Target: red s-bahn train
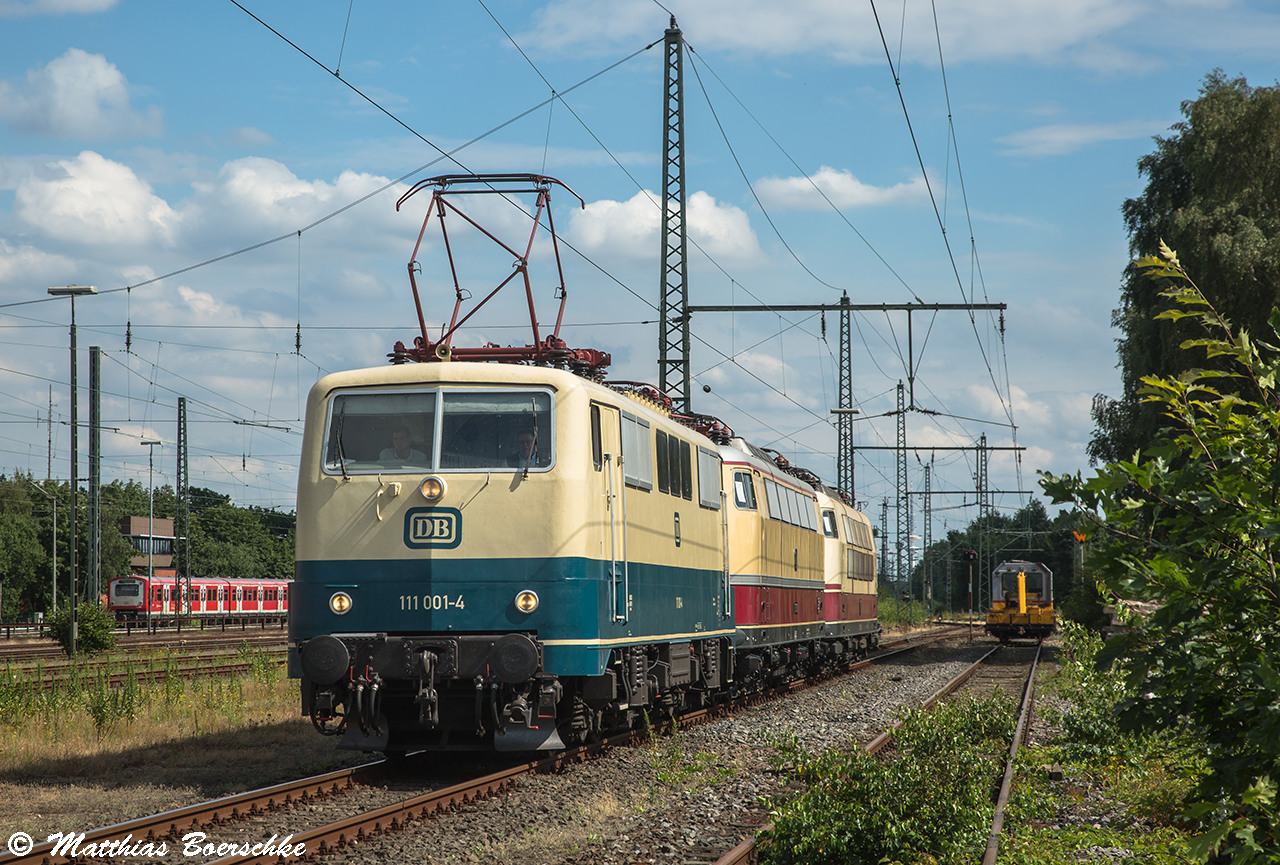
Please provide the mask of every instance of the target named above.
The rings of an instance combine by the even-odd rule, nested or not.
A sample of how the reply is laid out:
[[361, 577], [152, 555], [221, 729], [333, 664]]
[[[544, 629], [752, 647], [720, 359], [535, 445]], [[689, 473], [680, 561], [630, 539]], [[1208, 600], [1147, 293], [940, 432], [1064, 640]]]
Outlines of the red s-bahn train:
[[180, 614], [200, 619], [257, 618], [282, 618], [287, 615], [289, 581], [277, 579], [231, 579], [192, 577], [185, 598], [175, 576], [130, 575], [113, 579], [109, 583], [108, 605], [118, 621], [134, 621], [150, 619], [156, 622], [171, 620]]

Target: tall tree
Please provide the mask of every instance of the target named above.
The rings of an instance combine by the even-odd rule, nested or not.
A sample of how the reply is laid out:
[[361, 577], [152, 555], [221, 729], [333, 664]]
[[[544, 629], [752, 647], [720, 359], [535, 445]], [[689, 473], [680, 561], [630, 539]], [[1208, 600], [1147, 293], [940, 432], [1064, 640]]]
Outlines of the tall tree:
[[27, 614], [33, 605], [32, 597], [43, 595], [48, 583], [48, 557], [39, 545], [36, 523], [29, 515], [11, 512], [0, 512], [0, 619], [13, 622], [18, 616]]
[[1165, 280], [1165, 296], [1176, 308], [1160, 314], [1166, 320], [1182, 319], [1197, 335], [1186, 343], [1187, 370], [1179, 375], [1145, 378], [1141, 397], [1167, 419], [1164, 435], [1138, 458], [1101, 467], [1094, 478], [1045, 476], [1041, 483], [1056, 502], [1073, 502], [1095, 527], [1091, 556], [1097, 578], [1116, 596], [1152, 601], [1158, 608], [1132, 631], [1109, 640], [1099, 662], [1123, 660], [1131, 696], [1121, 703], [1121, 727], [1145, 732], [1180, 725], [1205, 747], [1209, 770], [1199, 785], [1201, 800], [1190, 812], [1207, 821], [1196, 848], [1203, 853], [1221, 845], [1217, 862], [1275, 862], [1280, 845], [1280, 813], [1275, 790], [1280, 771], [1280, 582], [1280, 375], [1280, 312], [1273, 308], [1264, 341], [1231, 327], [1188, 277], [1175, 254], [1165, 248], [1161, 257], [1138, 260], [1136, 268]]
[[[1156, 150], [1139, 160], [1138, 169], [1148, 182], [1141, 196], [1126, 201], [1122, 208], [1133, 258], [1155, 254], [1162, 239], [1188, 262], [1188, 275], [1201, 286], [1213, 286], [1209, 299], [1220, 314], [1234, 326], [1250, 334], [1267, 334], [1267, 314], [1280, 300], [1280, 86], [1250, 88], [1244, 78], [1228, 79], [1220, 69], [1206, 76], [1198, 98], [1181, 104], [1184, 121], [1175, 124], [1169, 137], [1156, 137]], [[1189, 358], [1178, 346], [1193, 335], [1192, 325], [1184, 320], [1156, 319], [1155, 314], [1169, 305], [1160, 295], [1168, 281], [1147, 279], [1131, 264], [1124, 273], [1120, 308], [1113, 312], [1113, 323], [1121, 332], [1118, 347], [1123, 392], [1117, 400], [1099, 394], [1092, 407], [1096, 430], [1087, 450], [1093, 463], [1131, 459], [1136, 452], [1154, 442], [1164, 422], [1154, 406], [1139, 399], [1143, 375], [1171, 376], [1186, 370]]]
[[232, 578], [254, 578], [275, 577], [287, 579], [293, 576], [293, 536], [291, 531], [273, 532], [263, 518], [292, 520], [290, 516], [257, 508], [243, 509], [226, 503], [205, 510], [193, 521], [192, 542], [192, 560], [199, 565], [193, 566], [201, 576]]

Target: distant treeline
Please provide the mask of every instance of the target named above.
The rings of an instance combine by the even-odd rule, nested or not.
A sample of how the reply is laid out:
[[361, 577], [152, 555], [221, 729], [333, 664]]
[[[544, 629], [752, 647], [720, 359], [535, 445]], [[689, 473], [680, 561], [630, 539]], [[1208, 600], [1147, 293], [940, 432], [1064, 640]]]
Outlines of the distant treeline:
[[[12, 621], [31, 617], [32, 612], [51, 612], [52, 581], [56, 570], [58, 603], [64, 604], [69, 592], [70, 487], [67, 482], [39, 480], [26, 473], [0, 476], [0, 620]], [[193, 575], [202, 576], [288, 579], [293, 576], [295, 514], [274, 510], [233, 505], [229, 496], [195, 486], [190, 491], [190, 560]], [[135, 552], [120, 530], [121, 518], [149, 514], [148, 488], [134, 481], [114, 481], [101, 487], [100, 592], [105, 593], [109, 579], [132, 572], [130, 561]], [[88, 577], [90, 532], [87, 493], [82, 489], [78, 495], [77, 554], [78, 587], [83, 598]], [[176, 518], [177, 500], [173, 488], [167, 484], [154, 489], [154, 517]], [[54, 539], [54, 499], [57, 503], [56, 569], [51, 562]]]

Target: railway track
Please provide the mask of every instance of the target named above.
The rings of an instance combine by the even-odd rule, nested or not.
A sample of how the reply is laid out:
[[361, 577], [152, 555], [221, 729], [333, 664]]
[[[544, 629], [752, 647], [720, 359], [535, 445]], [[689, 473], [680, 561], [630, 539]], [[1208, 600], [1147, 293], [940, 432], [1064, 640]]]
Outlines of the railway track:
[[[326, 857], [347, 844], [384, 831], [402, 829], [409, 821], [447, 812], [503, 792], [521, 777], [538, 772], [555, 772], [570, 764], [587, 760], [609, 749], [628, 744], [640, 733], [626, 733], [582, 747], [559, 753], [537, 761], [508, 766], [484, 776], [450, 784], [391, 801], [291, 835], [287, 842], [296, 850], [299, 844], [310, 854]], [[211, 826], [272, 814], [383, 781], [387, 768], [384, 760], [379, 762], [226, 797], [86, 832], [79, 847], [130, 838], [134, 841], [168, 839], [171, 852], [187, 833], [207, 832]], [[879, 653], [852, 666], [859, 669], [947, 638], [949, 631], [887, 641]], [[0, 865], [12, 863], [57, 863], [75, 861], [53, 842], [35, 846], [23, 856], [0, 856]], [[279, 841], [275, 850], [253, 850], [253, 844], [215, 861], [222, 864], [277, 861]], [[714, 719], [720, 710], [702, 710], [679, 720], [682, 728]]]
[[[75, 666], [56, 670], [45, 668], [24, 671], [28, 676], [38, 672], [40, 686], [46, 688], [63, 681], [82, 682], [96, 682], [99, 677], [104, 678], [107, 686], [115, 688], [130, 680], [142, 683], [159, 682], [171, 677], [187, 679], [199, 676], [206, 677], [238, 675], [250, 672], [258, 662], [245, 659], [237, 652], [214, 654], [193, 654], [180, 656], [175, 663], [167, 663], [164, 659], [149, 663], [144, 661], [137, 664], [117, 661]], [[281, 649], [268, 651], [265, 656], [267, 662], [280, 666], [285, 663], [285, 650]]]
[[[996, 865], [1005, 810], [1011, 790], [1017, 756], [1034, 707], [1034, 684], [1041, 646], [1031, 647], [994, 647], [923, 703], [924, 709], [964, 691], [984, 697], [997, 690], [1020, 699], [1020, 709], [1015, 731], [1006, 760], [992, 825], [982, 865]], [[759, 849], [754, 834], [740, 843], [715, 861], [714, 865], [758, 865]], [[875, 755], [887, 748], [892, 740], [896, 724], [863, 746], [867, 753]], [[763, 826], [756, 831], [761, 831], [769, 827]]]
[[[227, 633], [190, 631], [151, 635], [146, 634], [118, 635], [116, 648], [110, 653], [111, 657], [138, 655], [153, 650], [168, 650], [194, 648], [238, 647], [246, 643], [252, 646], [284, 646], [288, 637], [283, 631], [271, 629], [265, 632], [253, 631]], [[0, 644], [0, 664], [45, 661], [70, 663], [60, 645], [49, 640], [37, 643]]]

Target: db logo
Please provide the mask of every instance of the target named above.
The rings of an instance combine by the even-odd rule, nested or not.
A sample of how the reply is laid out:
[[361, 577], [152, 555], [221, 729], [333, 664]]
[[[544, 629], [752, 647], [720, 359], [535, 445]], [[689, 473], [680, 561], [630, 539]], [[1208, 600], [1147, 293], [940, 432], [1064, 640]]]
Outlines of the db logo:
[[406, 512], [404, 535], [405, 545], [410, 548], [426, 548], [449, 549], [456, 548], [461, 542], [461, 513], [455, 508], [416, 508]]

